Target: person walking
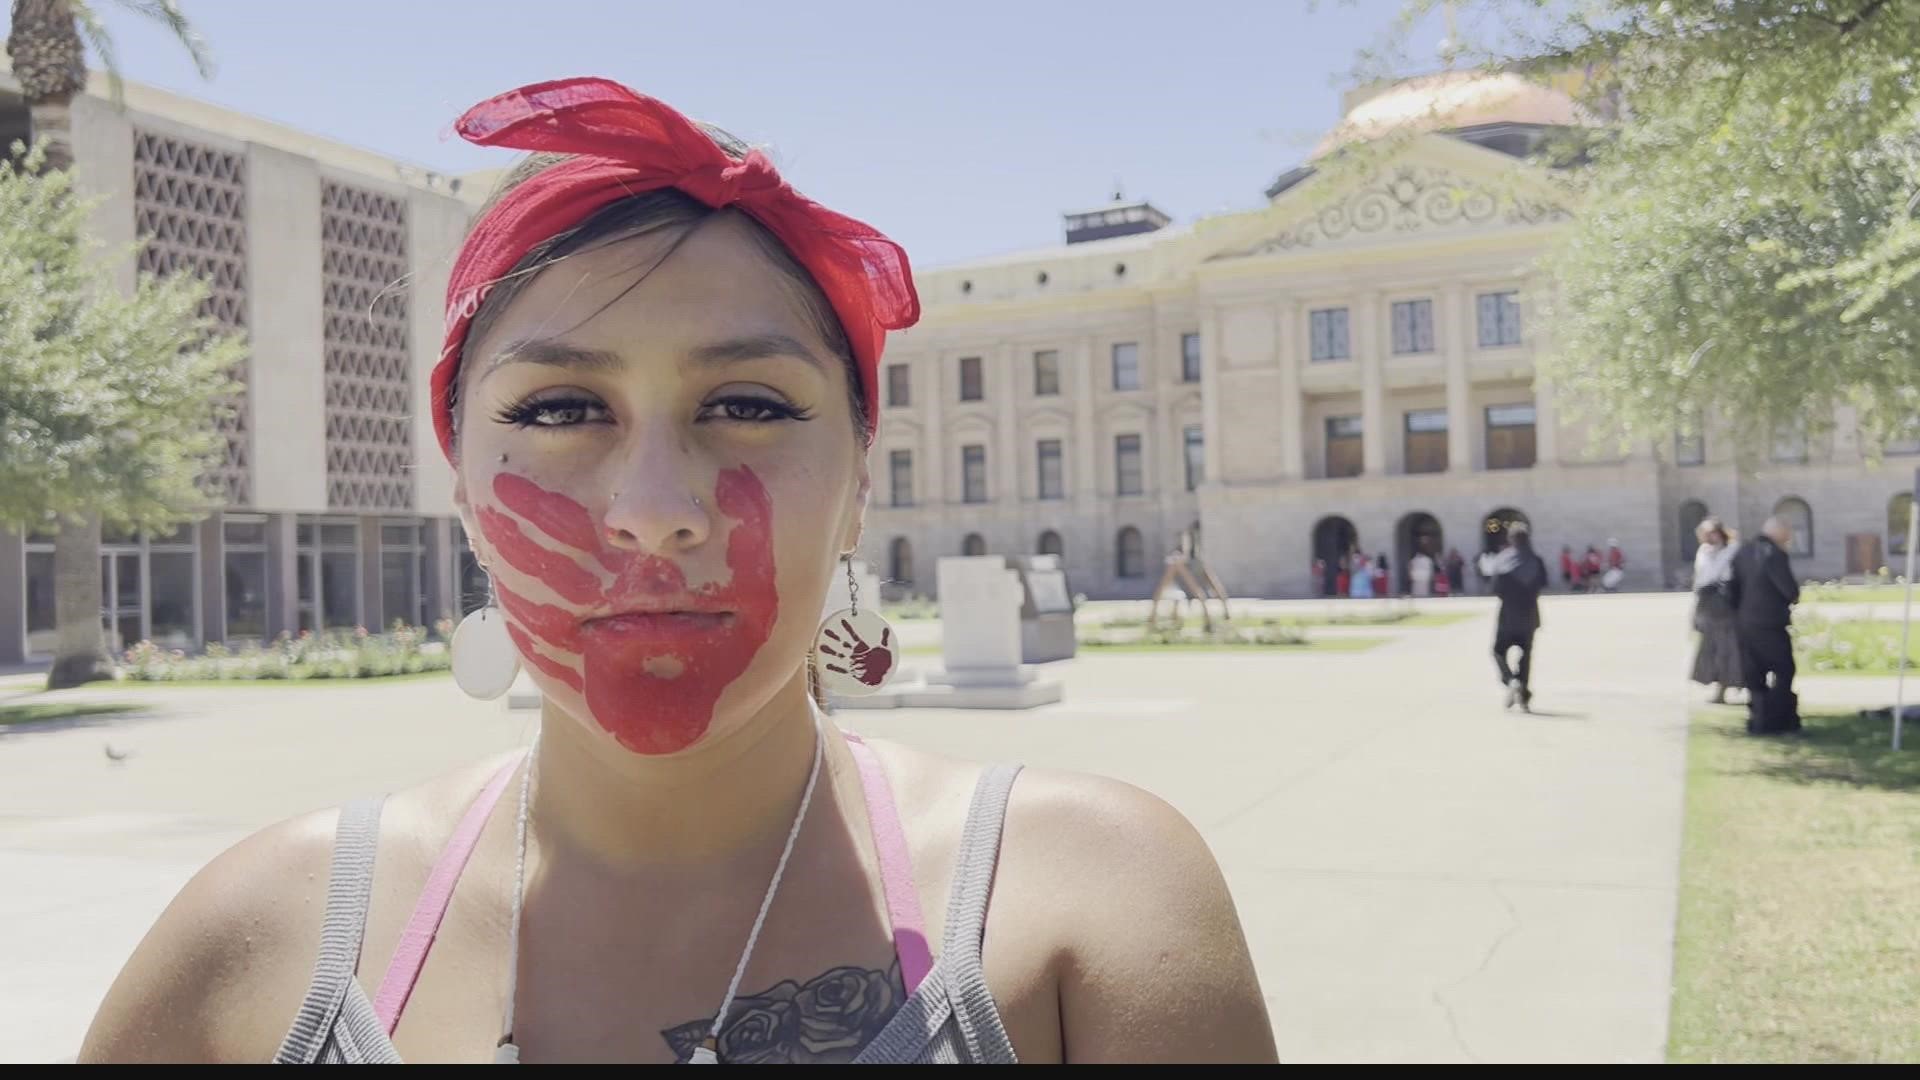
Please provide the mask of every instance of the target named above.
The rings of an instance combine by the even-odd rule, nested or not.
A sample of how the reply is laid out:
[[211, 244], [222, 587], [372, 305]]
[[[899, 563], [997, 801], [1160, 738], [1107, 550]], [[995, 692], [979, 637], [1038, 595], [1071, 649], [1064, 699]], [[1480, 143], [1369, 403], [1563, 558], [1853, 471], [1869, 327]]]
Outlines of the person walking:
[[[1492, 592], [1501, 599], [1493, 649], [1499, 676], [1507, 690], [1506, 708], [1517, 706], [1530, 713], [1531, 695], [1530, 682], [1533, 641], [1541, 623], [1537, 597], [1546, 587], [1550, 578], [1544, 561], [1533, 551], [1527, 523], [1516, 521], [1508, 525], [1505, 548], [1482, 557], [1482, 570], [1491, 580]], [[1519, 649], [1517, 665], [1509, 667], [1509, 653]]]
[[1723, 704], [1727, 690], [1744, 688], [1741, 654], [1735, 626], [1735, 611], [1730, 598], [1730, 581], [1733, 571], [1732, 563], [1740, 547], [1731, 534], [1716, 518], [1706, 518], [1695, 530], [1699, 544], [1695, 556], [1692, 584], [1696, 597], [1693, 624], [1700, 636], [1691, 674], [1692, 681], [1715, 688], [1709, 703]]
[[1742, 546], [1732, 559], [1731, 589], [1743, 679], [1748, 690], [1748, 733], [1759, 735], [1795, 733], [1802, 729], [1793, 685], [1796, 669], [1788, 627], [1800, 593], [1787, 550], [1792, 538], [1791, 527], [1780, 517], [1769, 517], [1763, 526], [1761, 536]]

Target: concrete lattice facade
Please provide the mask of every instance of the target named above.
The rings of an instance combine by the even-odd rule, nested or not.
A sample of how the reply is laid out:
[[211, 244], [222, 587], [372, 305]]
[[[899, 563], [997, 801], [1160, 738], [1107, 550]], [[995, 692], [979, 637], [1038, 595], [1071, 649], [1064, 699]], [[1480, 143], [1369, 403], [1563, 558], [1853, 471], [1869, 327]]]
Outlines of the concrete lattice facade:
[[[90, 228], [109, 251], [145, 241], [138, 260], [121, 266], [119, 284], [130, 289], [135, 272], [198, 274], [211, 285], [208, 313], [248, 335], [249, 347], [223, 461], [208, 481], [224, 508], [209, 519], [161, 538], [108, 534], [103, 540], [103, 617], [115, 648], [146, 638], [181, 649], [209, 641], [269, 638], [281, 631], [427, 621], [462, 608], [460, 581], [475, 585], [426, 407], [427, 373], [438, 352], [444, 279], [471, 213], [473, 192], [415, 167], [131, 83], [122, 109], [113, 107], [101, 86], [73, 103], [76, 178], [84, 190], [101, 198]], [[0, 665], [46, 659], [53, 643], [52, 537], [0, 534]], [[25, 112], [13, 83], [0, 71], [0, 129], [25, 134]]]

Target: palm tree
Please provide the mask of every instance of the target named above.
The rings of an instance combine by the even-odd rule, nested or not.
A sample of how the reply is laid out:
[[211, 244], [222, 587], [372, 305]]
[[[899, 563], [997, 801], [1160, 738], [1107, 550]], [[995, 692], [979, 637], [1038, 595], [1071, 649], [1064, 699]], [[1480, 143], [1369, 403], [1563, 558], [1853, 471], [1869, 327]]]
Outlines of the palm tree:
[[[71, 100], [86, 87], [85, 46], [90, 44], [109, 74], [116, 102], [122, 90], [112, 39], [95, 4], [87, 0], [14, 0], [6, 50], [29, 111], [33, 137], [45, 140], [45, 168], [65, 170], [72, 167]], [[47, 683], [52, 690], [112, 676], [112, 665], [105, 653], [101, 613], [100, 519], [91, 515], [83, 521], [63, 522], [55, 541], [56, 655]], [[203, 78], [211, 77], [213, 68], [208, 50], [173, 0], [110, 0], [112, 5], [165, 25], [188, 51]]]

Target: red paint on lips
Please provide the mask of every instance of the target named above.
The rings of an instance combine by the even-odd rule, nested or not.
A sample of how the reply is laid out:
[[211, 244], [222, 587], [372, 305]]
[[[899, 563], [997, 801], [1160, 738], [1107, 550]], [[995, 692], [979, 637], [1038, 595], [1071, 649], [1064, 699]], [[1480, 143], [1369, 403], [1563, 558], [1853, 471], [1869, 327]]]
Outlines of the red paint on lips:
[[[580, 685], [552, 673], [555, 666], [579, 680], [589, 713], [625, 747], [646, 755], [672, 753], [692, 745], [708, 731], [720, 693], [744, 671], [772, 631], [778, 609], [772, 548], [770, 496], [748, 467], [722, 471], [715, 486], [715, 511], [732, 522], [725, 541], [729, 580], [689, 588], [680, 565], [662, 557], [605, 548], [584, 506], [512, 473], [497, 476], [493, 487], [502, 504], [550, 538], [577, 550], [560, 552], [529, 537], [509, 516], [481, 517], [482, 528], [512, 568], [543, 584], [569, 603], [581, 604], [578, 573], [591, 574], [596, 594], [616, 614], [586, 621], [562, 607], [530, 600], [506, 587], [497, 589], [511, 623], [525, 629], [514, 638], [537, 669], [580, 691]], [[602, 577], [575, 558], [589, 557], [613, 574], [602, 591]], [[653, 674], [650, 668], [678, 671], [672, 677]], [[522, 545], [516, 556], [506, 553], [512, 545]]]

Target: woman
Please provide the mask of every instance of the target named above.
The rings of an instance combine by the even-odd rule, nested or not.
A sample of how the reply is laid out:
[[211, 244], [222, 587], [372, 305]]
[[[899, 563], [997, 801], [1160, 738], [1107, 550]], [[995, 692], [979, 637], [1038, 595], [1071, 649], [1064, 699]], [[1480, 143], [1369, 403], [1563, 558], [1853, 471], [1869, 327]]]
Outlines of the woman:
[[478, 105], [457, 126], [469, 141], [559, 154], [525, 162], [476, 221], [452, 271], [446, 336], [431, 399], [462, 517], [502, 606], [475, 613], [456, 635], [456, 672], [482, 694], [496, 654], [524, 661], [544, 697], [541, 729], [529, 753], [480, 764], [401, 794], [275, 825], [222, 855], [187, 886], [142, 943], [104, 1002], [81, 1055], [85, 1061], [961, 1061], [1274, 1060], [1268, 1017], [1231, 901], [1206, 846], [1176, 811], [1126, 785], [1070, 774], [979, 767], [902, 747], [856, 742], [817, 716], [810, 680], [884, 673], [892, 640], [852, 612], [819, 622], [830, 579], [860, 542], [882, 342], [918, 316], [905, 254], [875, 231], [794, 194], [763, 156], [615, 83], [575, 79], [525, 88]]
[[1392, 596], [1391, 576], [1389, 560], [1385, 554], [1381, 553], [1376, 557], [1373, 572], [1373, 595], [1383, 598], [1388, 598]]
[[1350, 597], [1358, 599], [1369, 599], [1375, 597], [1374, 578], [1372, 561], [1363, 551], [1356, 551], [1352, 556], [1350, 576]]
[[1736, 615], [1726, 592], [1732, 577], [1732, 564], [1739, 545], [1717, 519], [1711, 517], [1702, 521], [1695, 531], [1699, 544], [1696, 550], [1692, 583], [1696, 596], [1694, 625], [1700, 636], [1691, 676], [1694, 682], [1715, 687], [1710, 703], [1724, 704], [1727, 690], [1744, 688], [1740, 653], [1734, 620]]
[[1412, 594], [1416, 597], [1427, 597], [1433, 594], [1435, 579], [1435, 564], [1433, 558], [1423, 549], [1417, 552], [1409, 562], [1408, 569]]

